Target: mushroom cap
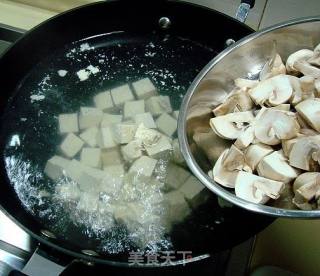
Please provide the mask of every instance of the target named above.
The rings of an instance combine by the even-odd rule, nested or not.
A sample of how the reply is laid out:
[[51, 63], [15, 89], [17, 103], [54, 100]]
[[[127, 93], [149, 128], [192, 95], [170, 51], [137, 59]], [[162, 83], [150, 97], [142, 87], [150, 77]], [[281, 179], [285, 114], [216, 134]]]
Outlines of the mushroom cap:
[[294, 73], [298, 71], [296, 69], [294, 65], [295, 61], [306, 60], [312, 57], [314, 53], [312, 50], [306, 49], [301, 49], [291, 54], [288, 58], [286, 64], [286, 68], [289, 73]]
[[291, 98], [293, 91], [292, 84], [291, 86], [290, 78], [286, 75], [281, 74], [268, 79], [262, 81], [255, 87], [248, 91], [250, 96], [255, 103], [261, 105], [267, 102], [269, 105], [274, 106], [285, 103]]
[[283, 182], [288, 183], [297, 177], [299, 174], [298, 170], [297, 170], [289, 165], [288, 162], [281, 151], [277, 151], [265, 156], [260, 162], [257, 167], [257, 171], [260, 176], [270, 179]]
[[310, 64], [306, 61], [303, 61], [299, 60], [294, 63], [294, 68], [299, 72], [306, 76], [310, 76], [314, 78], [320, 78], [320, 69]]
[[293, 191], [295, 194], [297, 190], [301, 187], [307, 183], [312, 182], [314, 182], [319, 174], [318, 172], [306, 172], [301, 174], [300, 174], [295, 180], [293, 184]]
[[318, 99], [308, 99], [301, 102], [295, 107], [295, 108], [300, 115], [301, 115], [303, 119], [307, 121], [308, 124], [313, 127], [316, 131], [320, 132], [320, 122], [319, 118], [320, 114], [320, 100]]
[[264, 157], [273, 152], [273, 150], [270, 146], [259, 143], [257, 144], [251, 145], [246, 149], [245, 154], [245, 160], [249, 167], [254, 171], [259, 163]]
[[255, 123], [255, 137], [262, 143], [269, 145], [276, 145], [280, 143], [282, 139], [291, 139], [297, 136], [299, 128], [295, 118], [293, 117], [291, 113], [285, 112], [278, 110], [271, 109], [269, 108], [264, 111], [261, 115], [259, 119]]
[[237, 176], [235, 183], [235, 194], [239, 197], [254, 203], [264, 204], [271, 198], [275, 199], [279, 197], [281, 192], [284, 187], [284, 183], [272, 180], [262, 177], [246, 172], [240, 171]]
[[254, 117], [251, 111], [246, 111], [244, 112], [238, 112], [216, 117], [210, 119], [210, 125], [215, 133], [219, 136], [226, 139], [233, 140], [237, 139], [246, 128], [253, 122], [254, 118]]

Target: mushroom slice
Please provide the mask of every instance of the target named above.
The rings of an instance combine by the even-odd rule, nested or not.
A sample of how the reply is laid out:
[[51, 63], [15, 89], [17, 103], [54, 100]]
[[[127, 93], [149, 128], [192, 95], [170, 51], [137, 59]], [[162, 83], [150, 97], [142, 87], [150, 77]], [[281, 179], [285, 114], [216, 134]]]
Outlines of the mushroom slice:
[[300, 134], [301, 137], [306, 136], [316, 136], [320, 134], [316, 131], [312, 129], [308, 128], [301, 128], [299, 132], [298, 138]]
[[248, 111], [252, 109], [253, 107], [253, 103], [251, 99], [248, 95], [246, 91], [243, 89], [241, 89], [233, 93], [227, 98], [225, 102], [221, 104], [213, 110], [213, 113], [217, 116], [226, 115], [224, 114], [232, 113], [236, 111]]
[[315, 53], [311, 50], [307, 49], [302, 49], [300, 50], [295, 52], [290, 55], [287, 60], [286, 64], [286, 68], [289, 74], [290, 73], [298, 73], [298, 70], [294, 67], [295, 62], [302, 60], [303, 61], [307, 60], [313, 56], [314, 54]]
[[225, 187], [230, 188], [234, 188], [236, 178], [239, 172], [240, 171], [229, 171], [224, 167], [223, 162], [227, 156], [230, 149], [226, 149], [220, 156], [215, 164], [213, 169], [212, 172], [212, 177], [216, 182]]
[[288, 183], [297, 177], [299, 174], [298, 170], [290, 166], [282, 151], [276, 151], [264, 157], [260, 162], [257, 167], [257, 171], [259, 175], [273, 180], [280, 181], [286, 183]]
[[299, 189], [304, 185], [307, 183], [314, 182], [319, 174], [318, 172], [306, 172], [304, 173], [299, 175], [295, 180], [293, 184], [293, 191], [296, 195], [298, 189]]
[[313, 77], [309, 76], [304, 76], [300, 78], [301, 87], [302, 93], [302, 100], [310, 99], [315, 97], [316, 88], [315, 90], [315, 80]]
[[254, 119], [252, 112], [248, 111], [244, 112], [238, 112], [216, 117], [210, 119], [210, 125], [215, 133], [219, 136], [226, 139], [233, 140], [237, 139], [253, 121]]
[[281, 192], [284, 187], [284, 183], [277, 181], [272, 180], [262, 177], [246, 172], [240, 171], [236, 177], [235, 186], [235, 194], [239, 197], [254, 203], [258, 203], [265, 204], [270, 198], [275, 199], [279, 197]]
[[298, 189], [296, 190], [296, 194], [297, 193], [303, 197], [306, 201], [309, 201], [314, 198], [318, 199], [319, 195], [320, 187], [320, 173], [316, 173], [318, 174], [312, 179], [312, 181], [307, 182]]
[[291, 139], [297, 136], [297, 134], [300, 128], [295, 118], [291, 113], [278, 110], [270, 109], [266, 109], [261, 115], [259, 119], [255, 123], [255, 137], [262, 143], [269, 145], [276, 145], [280, 143], [282, 139]]
[[305, 61], [296, 61], [294, 64], [294, 68], [299, 72], [306, 76], [310, 76], [314, 78], [320, 78], [320, 69], [312, 65]]
[[298, 138], [292, 138], [294, 139], [282, 140], [281, 144], [282, 142], [282, 149], [284, 154], [288, 159], [290, 154], [290, 153], [293, 146], [298, 140]]
[[292, 84], [293, 92], [292, 97], [290, 99], [290, 103], [293, 105], [295, 105], [302, 101], [302, 97], [303, 91], [302, 93], [301, 83], [299, 78], [294, 76], [288, 76], [290, 80], [291, 86]]
[[261, 105], [266, 102], [272, 106], [276, 106], [283, 103], [287, 102], [291, 98], [293, 91], [292, 85], [291, 84], [290, 79], [287, 75], [278, 75], [260, 82], [257, 86], [247, 92], [255, 103]]
[[248, 147], [251, 143], [253, 143], [255, 137], [254, 134], [254, 130], [253, 126], [249, 126], [237, 139], [234, 144], [236, 146], [240, 149], [244, 149]]
[[268, 65], [272, 67], [267, 69], [269, 69], [269, 72], [266, 73], [261, 75], [260, 79], [263, 80], [282, 74], [286, 74], [286, 67], [283, 62], [280, 55], [278, 54], [277, 53], [271, 61], [272, 64]]
[[256, 86], [259, 82], [258, 80], [253, 80], [241, 78], [238, 78], [234, 80], [234, 82], [237, 87], [242, 89], [243, 87], [246, 90], [250, 88], [252, 88]]
[[290, 104], [280, 104], [280, 105], [272, 107], [270, 108], [273, 109], [283, 111], [290, 111]]
[[320, 147], [320, 136], [311, 136], [307, 137], [303, 137], [298, 139], [294, 145], [293, 145], [289, 155], [289, 164], [294, 167], [297, 168], [307, 171], [312, 171], [317, 170], [319, 166], [317, 162], [312, 159], [312, 154], [315, 152], [319, 151]]
[[320, 122], [319, 118], [320, 114], [320, 100], [316, 99], [308, 99], [302, 102], [301, 102], [295, 107], [297, 111], [302, 117], [302, 118], [306, 120], [308, 124], [317, 131], [320, 132]]
[[313, 205], [306, 201], [300, 196], [296, 195], [293, 199], [292, 201], [294, 205], [298, 207], [298, 208], [302, 210], [309, 211], [313, 210]]
[[245, 162], [245, 157], [242, 151], [237, 148], [236, 146], [232, 145], [229, 150], [224, 159], [222, 162], [223, 167], [228, 171], [241, 170], [251, 171], [251, 169], [247, 167], [246, 163]]
[[245, 154], [245, 161], [252, 170], [253, 171], [254, 171], [259, 163], [264, 157], [273, 152], [273, 149], [269, 146], [259, 143], [260, 144], [251, 145], [246, 149]]
[[318, 97], [320, 97], [320, 79], [315, 79], [314, 85], [316, 90], [315, 96]]

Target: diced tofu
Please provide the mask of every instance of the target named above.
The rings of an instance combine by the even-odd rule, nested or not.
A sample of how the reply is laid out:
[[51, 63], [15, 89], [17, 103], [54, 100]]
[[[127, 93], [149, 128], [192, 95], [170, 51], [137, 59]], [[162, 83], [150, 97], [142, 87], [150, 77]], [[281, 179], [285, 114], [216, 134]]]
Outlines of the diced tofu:
[[167, 210], [168, 214], [167, 215], [170, 222], [177, 223], [182, 221], [189, 215], [191, 211], [185, 199], [183, 194], [178, 190], [179, 191], [173, 191], [166, 194], [165, 193], [165, 197], [164, 201], [168, 206]]
[[172, 163], [170, 163], [167, 168], [167, 174], [165, 179], [166, 187], [166, 188], [171, 189], [175, 189], [175, 190], [179, 189], [179, 187], [183, 185], [190, 175], [190, 173], [186, 170]]
[[129, 119], [133, 118], [136, 114], [140, 114], [145, 113], [145, 105], [144, 100], [139, 100], [137, 101], [133, 101], [125, 102], [124, 107], [124, 112], [123, 110], [124, 118], [125, 119]]
[[112, 89], [111, 92], [112, 98], [115, 105], [115, 106], [119, 107], [123, 106], [125, 102], [134, 100], [134, 96], [128, 84], [126, 84], [119, 87]]
[[119, 164], [117, 165], [111, 165], [103, 168], [104, 171], [108, 173], [112, 176], [118, 178], [123, 177], [125, 173], [124, 165], [123, 164]]
[[164, 113], [156, 120], [156, 124], [159, 130], [165, 134], [169, 136], [172, 136], [175, 132], [177, 128], [177, 120], [172, 117], [166, 113]]
[[135, 161], [132, 165], [129, 170], [129, 172], [137, 172], [138, 174], [142, 174], [146, 176], [151, 176], [154, 170], [157, 163], [157, 160], [146, 156], [141, 156], [140, 158]]
[[124, 144], [128, 143], [133, 140], [137, 127], [135, 124], [125, 123], [120, 123], [122, 124], [117, 124], [112, 126], [112, 131], [114, 140], [118, 143], [120, 144]]
[[209, 194], [205, 188], [205, 186], [196, 178], [192, 174], [180, 188], [179, 191], [183, 194], [185, 198], [190, 204], [193, 208], [195, 208], [206, 201], [208, 197]]
[[73, 132], [77, 132], [79, 131], [78, 118], [78, 114], [76, 113], [73, 113], [69, 114], [60, 114], [58, 118], [59, 124], [59, 130], [61, 134]]
[[178, 120], [179, 112], [179, 110], [176, 110], [175, 112], [174, 110], [172, 114], [175, 119]]
[[74, 201], [79, 199], [80, 195], [80, 191], [76, 183], [64, 183], [64, 184], [56, 186], [55, 192], [59, 195], [59, 199], [60, 198], [67, 201]]
[[99, 131], [97, 127], [90, 127], [92, 128], [88, 128], [85, 130], [80, 134], [80, 138], [88, 145], [92, 147], [96, 147], [98, 145], [97, 143], [97, 139], [98, 131]]
[[122, 121], [122, 115], [118, 115], [112, 114], [104, 113], [102, 118], [101, 125], [102, 128], [107, 127], [108, 127], [114, 124], [121, 123]]
[[172, 146], [169, 138], [163, 135], [161, 135], [160, 139], [155, 144], [151, 145], [145, 145], [145, 149], [147, 153], [150, 157], [157, 158], [158, 158], [162, 157], [166, 155], [172, 150]]
[[98, 208], [99, 196], [98, 194], [94, 194], [84, 192], [80, 194], [80, 199], [77, 205], [77, 209], [82, 211], [91, 213], [96, 212]]
[[85, 129], [90, 127], [99, 126], [103, 116], [103, 112], [100, 109], [92, 107], [82, 107], [80, 108], [79, 121], [79, 125], [80, 129]]
[[172, 145], [173, 149], [172, 160], [173, 161], [178, 164], [182, 165], [185, 164], [185, 161], [180, 149], [179, 143], [177, 138], [173, 140]]
[[100, 93], [95, 96], [94, 96], [93, 100], [95, 104], [95, 106], [99, 109], [103, 110], [104, 111], [109, 111], [114, 109], [114, 105], [112, 99], [110, 91], [106, 91]]
[[137, 114], [134, 116], [134, 120], [137, 125], [140, 125], [142, 123], [145, 127], [150, 128], [155, 128], [157, 127], [152, 116], [150, 112], [146, 112], [148, 113]]
[[95, 168], [100, 168], [101, 166], [101, 149], [99, 148], [83, 148], [80, 157], [81, 163], [87, 166]]
[[143, 145], [148, 146], [156, 144], [159, 140], [161, 138], [162, 134], [157, 131], [153, 129], [150, 129], [144, 126], [143, 123], [139, 125], [136, 131], [134, 138], [137, 140], [141, 141]]
[[138, 99], [145, 99], [155, 95], [157, 95], [157, 90], [149, 78], [145, 78], [138, 81], [132, 83], [132, 85], [134, 89], [135, 94]]
[[70, 158], [72, 158], [80, 151], [84, 144], [84, 143], [79, 137], [72, 133], [69, 133], [63, 141], [61, 145], [60, 144], [60, 148], [63, 154]]
[[117, 142], [115, 141], [111, 127], [104, 127], [106, 128], [101, 128], [98, 133], [97, 140], [99, 147], [104, 149], [116, 147], [117, 146]]
[[124, 160], [131, 162], [138, 158], [142, 156], [142, 145], [140, 140], [133, 140], [126, 145], [121, 147], [121, 152]]
[[109, 176], [107, 173], [101, 170], [95, 168], [87, 167], [89, 166], [84, 166], [81, 174], [78, 180], [79, 187], [81, 191], [89, 193], [99, 193], [100, 191], [100, 187], [103, 180]]
[[102, 162], [102, 166], [105, 167], [113, 165], [117, 165], [122, 164], [123, 160], [120, 151], [121, 150], [117, 147], [109, 149], [104, 150], [103, 149], [101, 154]]
[[[123, 182], [123, 175], [121, 175], [121, 169], [119, 165], [116, 165], [119, 167], [115, 168], [117, 167], [110, 168], [105, 171], [104, 172], [106, 176], [106, 177], [103, 178], [100, 184], [100, 192], [106, 193], [110, 195], [114, 195], [122, 188]], [[109, 169], [109, 173], [108, 171]]]
[[146, 110], [152, 114], [154, 116], [160, 115], [163, 113], [171, 113], [172, 111], [172, 109], [169, 96], [152, 96], [152, 97], [146, 100], [145, 102]]
[[69, 160], [59, 156], [55, 155], [47, 161], [44, 171], [44, 172], [47, 176], [53, 180], [57, 180], [59, 178], [64, 175], [64, 170], [68, 165], [70, 161]]
[[66, 176], [70, 177], [73, 181], [78, 182], [78, 181], [81, 176], [81, 175], [85, 169], [85, 167], [82, 163], [75, 159], [72, 159], [69, 163], [65, 168]]

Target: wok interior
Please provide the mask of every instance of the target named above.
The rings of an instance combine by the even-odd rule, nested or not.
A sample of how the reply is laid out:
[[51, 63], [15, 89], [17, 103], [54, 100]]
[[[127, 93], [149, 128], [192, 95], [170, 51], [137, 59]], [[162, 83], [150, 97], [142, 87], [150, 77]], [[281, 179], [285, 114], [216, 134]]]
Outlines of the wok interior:
[[[237, 78], [257, 79], [262, 68], [271, 59], [273, 46], [276, 45], [276, 50], [285, 61], [290, 54], [303, 48], [312, 49], [320, 43], [320, 20], [298, 23], [287, 26], [283, 26], [273, 30], [264, 32], [256, 36], [252, 39], [247, 39], [238, 45], [220, 59], [215, 64], [210, 66], [207, 72], [199, 81], [193, 92], [186, 110], [186, 135], [190, 153], [201, 170], [199, 173], [207, 179], [206, 184], [209, 188], [213, 187], [232, 197], [231, 193], [208, 177], [207, 172], [211, 170], [216, 160], [209, 160], [207, 156], [201, 148], [197, 146], [194, 140], [195, 133], [200, 132], [207, 132], [211, 131], [209, 124], [209, 118], [213, 117], [212, 109], [219, 104], [222, 103], [224, 98], [231, 92], [234, 87], [234, 80]], [[262, 205], [258, 207], [265, 208]], [[238, 204], [243, 206], [243, 203]]]

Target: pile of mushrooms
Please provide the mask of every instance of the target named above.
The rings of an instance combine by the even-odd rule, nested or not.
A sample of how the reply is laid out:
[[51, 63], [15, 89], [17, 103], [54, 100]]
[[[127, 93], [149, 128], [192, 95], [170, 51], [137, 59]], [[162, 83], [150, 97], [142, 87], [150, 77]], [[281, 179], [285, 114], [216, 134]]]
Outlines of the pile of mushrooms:
[[[320, 43], [314, 50], [304, 49], [292, 53], [284, 64], [279, 54], [275, 54], [269, 64], [268, 71], [263, 73], [258, 80], [252, 80], [239, 78], [234, 81], [234, 87], [223, 103], [215, 107], [213, 111], [214, 117], [210, 119], [210, 125], [215, 135], [232, 143], [231, 147], [224, 150], [218, 158], [212, 170], [207, 173], [216, 182], [225, 187], [234, 189], [236, 196], [251, 202], [263, 204], [268, 202], [276, 206], [306, 210], [320, 209], [320, 48]], [[276, 201], [287, 201], [288, 205], [275, 204]]]

